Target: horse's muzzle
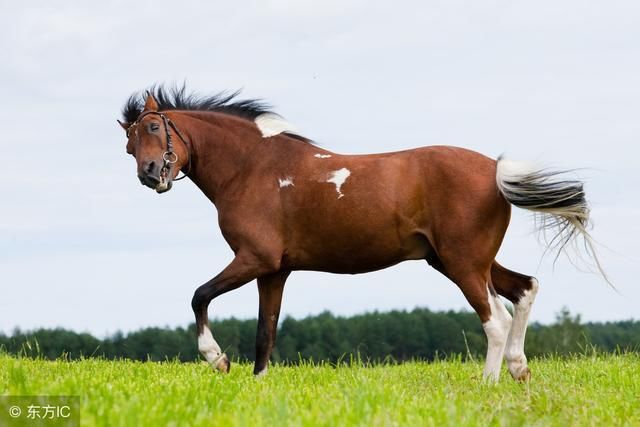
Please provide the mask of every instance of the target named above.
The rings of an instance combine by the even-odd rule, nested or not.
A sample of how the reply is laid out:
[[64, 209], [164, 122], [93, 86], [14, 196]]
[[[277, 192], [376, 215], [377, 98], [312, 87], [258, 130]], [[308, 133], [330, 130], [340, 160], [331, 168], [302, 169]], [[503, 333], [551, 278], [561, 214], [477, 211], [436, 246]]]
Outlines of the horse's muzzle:
[[144, 185], [154, 190], [159, 193], [163, 193], [170, 190], [172, 186], [172, 181], [167, 179], [162, 176], [157, 176], [150, 174], [143, 175], [138, 175], [140, 182]]
[[172, 181], [167, 181], [161, 180], [161, 182], [155, 187], [155, 191], [160, 194], [169, 191], [172, 187]]
[[150, 188], [155, 189], [158, 184], [160, 184], [161, 180], [159, 176], [155, 176], [150, 174], [140, 174], [142, 175], [138, 175], [138, 177], [141, 183], [146, 186]]
[[159, 193], [163, 193], [170, 190], [172, 186], [172, 183], [169, 177], [169, 170], [161, 166], [161, 163], [151, 161], [146, 164], [138, 174], [138, 178], [142, 184], [154, 190]]

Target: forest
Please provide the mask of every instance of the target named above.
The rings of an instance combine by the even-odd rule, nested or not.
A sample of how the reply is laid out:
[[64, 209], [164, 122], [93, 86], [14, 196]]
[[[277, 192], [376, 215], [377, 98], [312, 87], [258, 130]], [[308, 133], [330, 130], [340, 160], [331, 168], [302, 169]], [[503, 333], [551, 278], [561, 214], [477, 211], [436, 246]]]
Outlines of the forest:
[[[486, 350], [486, 338], [475, 313], [463, 311], [434, 312], [424, 308], [408, 311], [374, 312], [347, 317], [335, 316], [328, 312], [300, 319], [286, 317], [280, 323], [276, 347], [272, 357], [273, 361], [291, 364], [303, 361], [349, 362], [354, 359], [367, 362], [401, 362], [411, 360], [435, 360], [460, 355], [465, 358], [482, 358]], [[112, 359], [193, 361], [199, 358], [197, 349], [195, 328], [193, 324], [185, 328], [147, 328], [123, 334], [119, 333], [100, 339], [88, 334], [62, 329], [40, 329], [27, 332], [15, 329], [11, 335], [0, 334], [0, 351], [16, 355], [49, 359], [65, 358], [69, 360], [92, 357]], [[640, 353], [640, 321], [633, 320], [601, 323], [583, 323], [580, 317], [564, 309], [557, 314], [555, 322], [549, 325], [534, 323], [529, 326], [526, 343], [526, 353], [529, 357], [583, 353], [596, 349], [601, 352], [631, 351]], [[235, 360], [250, 361], [254, 358], [256, 320], [216, 319], [211, 324], [214, 335], [227, 354]]]

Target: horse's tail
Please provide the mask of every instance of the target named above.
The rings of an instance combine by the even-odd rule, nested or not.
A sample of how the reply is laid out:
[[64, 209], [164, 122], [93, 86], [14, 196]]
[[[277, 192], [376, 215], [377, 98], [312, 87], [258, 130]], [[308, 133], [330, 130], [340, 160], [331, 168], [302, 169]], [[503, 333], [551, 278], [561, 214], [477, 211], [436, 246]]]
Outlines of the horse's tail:
[[[569, 171], [558, 171], [546, 169], [539, 169], [524, 163], [512, 161], [500, 157], [497, 161], [496, 181], [499, 190], [506, 200], [515, 206], [536, 212], [536, 229], [544, 234], [548, 249], [557, 250], [559, 254], [566, 249], [567, 244], [577, 242], [579, 237], [583, 238], [586, 251], [592, 257], [596, 267], [606, 281], [611, 284], [598, 259], [594, 246], [594, 242], [587, 229], [590, 222], [590, 210], [585, 195], [583, 182], [567, 177]], [[546, 238], [547, 230], [553, 233], [550, 238]]]

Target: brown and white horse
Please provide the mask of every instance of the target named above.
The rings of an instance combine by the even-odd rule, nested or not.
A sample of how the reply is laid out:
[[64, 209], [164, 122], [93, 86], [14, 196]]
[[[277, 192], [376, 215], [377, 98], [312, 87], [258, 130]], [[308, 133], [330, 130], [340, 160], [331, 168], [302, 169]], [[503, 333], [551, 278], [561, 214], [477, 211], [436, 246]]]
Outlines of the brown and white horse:
[[[535, 211], [550, 221], [541, 223], [541, 227], [556, 227], [558, 233], [552, 243], [563, 245], [580, 234], [591, 244], [585, 228], [589, 214], [581, 182], [563, 179], [558, 172], [533, 169], [527, 165], [502, 159], [494, 160], [463, 148], [435, 146], [382, 154], [360, 155], [341, 155], [317, 147], [257, 100], [237, 101], [234, 94], [200, 98], [186, 94], [184, 88], [169, 90], [157, 86], [145, 94], [132, 94], [123, 110], [123, 127], [128, 135], [127, 152], [135, 157], [140, 182], [160, 193], [168, 191], [181, 169], [217, 207], [221, 232], [236, 256], [221, 273], [196, 290], [192, 302], [197, 327], [199, 350], [213, 368], [228, 372], [231, 364], [212, 335], [208, 323], [208, 304], [216, 297], [257, 279], [259, 306], [254, 374], [265, 373], [275, 341], [284, 283], [292, 270], [311, 270], [338, 273], [362, 273], [385, 268], [406, 260], [423, 259], [455, 283], [479, 316], [488, 339], [484, 378], [498, 380], [503, 356], [514, 379], [526, 380], [531, 376], [523, 349], [529, 314], [539, 286], [535, 278], [508, 270], [494, 260], [509, 224], [511, 205]], [[500, 295], [514, 304], [513, 316], [506, 310]]]

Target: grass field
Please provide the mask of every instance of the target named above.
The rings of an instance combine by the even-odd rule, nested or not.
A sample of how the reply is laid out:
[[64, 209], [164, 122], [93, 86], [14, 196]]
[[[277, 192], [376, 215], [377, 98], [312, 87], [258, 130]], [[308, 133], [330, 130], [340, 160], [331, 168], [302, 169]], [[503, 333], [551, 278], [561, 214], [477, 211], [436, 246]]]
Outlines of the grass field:
[[34, 360], [0, 356], [0, 395], [79, 395], [81, 400], [81, 424], [113, 426], [201, 426], [224, 425], [268, 426], [289, 425], [316, 426], [364, 425], [368, 426], [413, 425], [559, 425], [563, 426], [586, 425], [600, 426], [621, 425], [640, 426], [640, 357], [637, 353], [613, 356], [599, 355], [560, 359], [553, 358], [532, 361], [533, 380], [527, 385], [513, 382], [505, 370], [499, 385], [485, 384], [481, 379], [481, 363], [452, 361], [366, 367], [352, 366], [309, 365], [293, 367], [275, 366], [262, 378], [253, 378], [249, 364], [234, 364], [229, 375], [213, 374], [205, 363], [147, 363], [90, 359], [74, 362]]

